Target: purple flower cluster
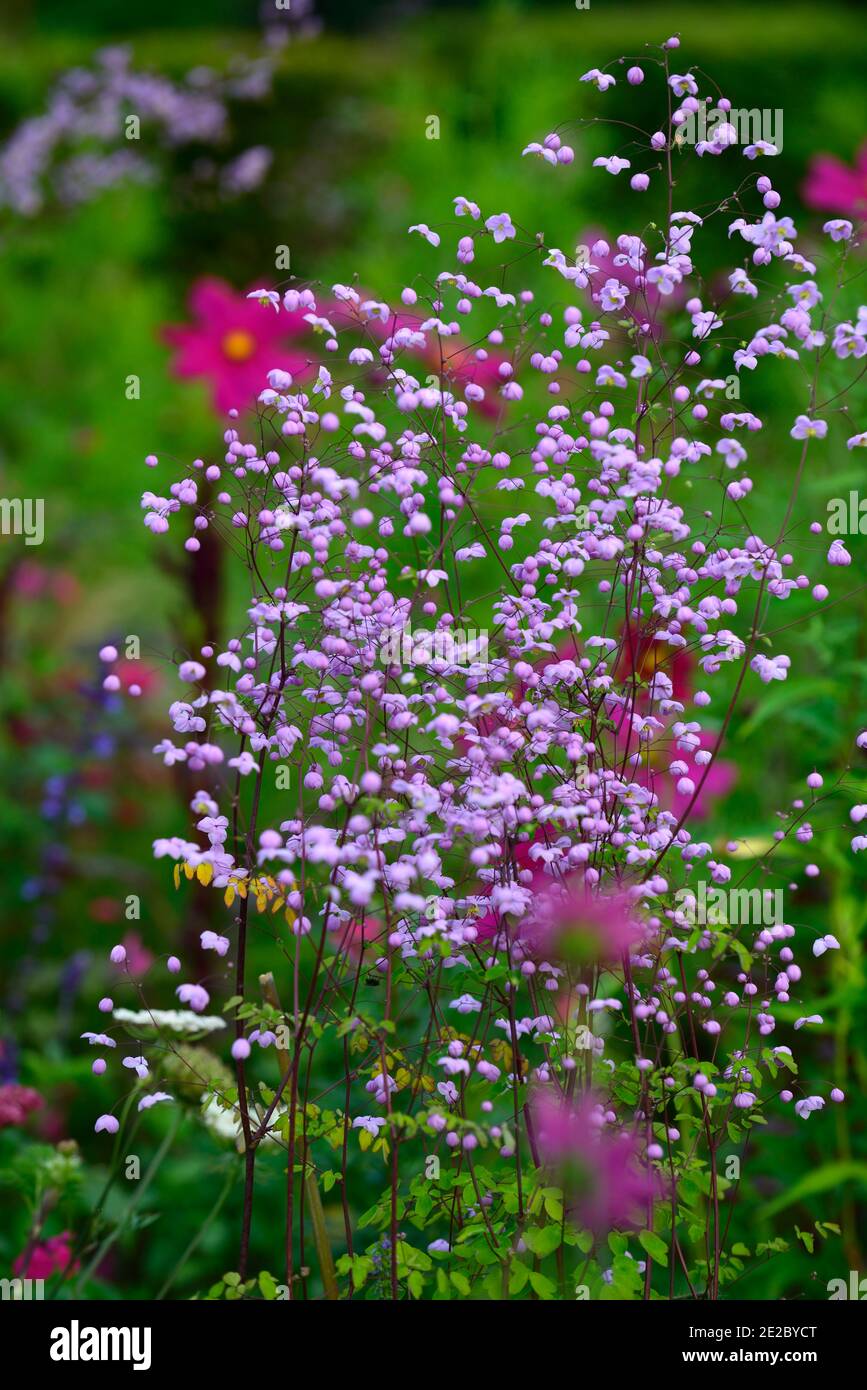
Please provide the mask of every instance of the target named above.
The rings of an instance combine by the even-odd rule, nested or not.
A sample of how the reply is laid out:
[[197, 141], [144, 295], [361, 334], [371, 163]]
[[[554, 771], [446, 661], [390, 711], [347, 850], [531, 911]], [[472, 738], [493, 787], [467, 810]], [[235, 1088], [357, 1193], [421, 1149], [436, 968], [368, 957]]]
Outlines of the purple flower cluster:
[[[700, 1162], [707, 1165], [719, 1236], [718, 1146], [777, 1098], [804, 1119], [843, 1091], [798, 1078], [794, 1032], [823, 1020], [811, 1012], [807, 964], [840, 945], [819, 922], [693, 925], [682, 892], [702, 879], [734, 891], [745, 879], [736, 835], [723, 856], [702, 836], [693, 811], [744, 692], [788, 678], [791, 658], [766, 636], [768, 607], [828, 593], [789, 553], [791, 513], [808, 465], [828, 466], [828, 419], [840, 409], [840, 391], [820, 395], [821, 368], [864, 355], [866, 313], [839, 323], [834, 309], [855, 229], [828, 224], [828, 248], [809, 260], [768, 176], [749, 173], [728, 226], [736, 264], [716, 291], [697, 268], [705, 223], [723, 210], [679, 211], [672, 202], [674, 158], [766, 158], [773, 149], [681, 148], [676, 130], [702, 98], [697, 74], [671, 74], [673, 39], [641, 60], [659, 84], [665, 123], [596, 163], [609, 176], [641, 163], [640, 210], [625, 209], [626, 230], [575, 258], [523, 229], [509, 214], [458, 196], [452, 256], [440, 254], [448, 226], [413, 225], [425, 268], [394, 302], [334, 284], [326, 317], [311, 289], [257, 290], [264, 314], [300, 312], [323, 349], [312, 385], [272, 370], [249, 425], [231, 421], [220, 461], [201, 461], [142, 496], [145, 526], [195, 552], [205, 531], [216, 530], [250, 582], [232, 637], [179, 660], [169, 728], [154, 752], [188, 773], [194, 829], [157, 840], [154, 854], [174, 861], [176, 878], [225, 897], [225, 931], [202, 936], [235, 1000], [234, 1096], [245, 1148], [253, 1154], [282, 1105], [299, 1114], [299, 1078], [324, 1030], [352, 1038], [352, 1065], [322, 1088], [347, 1096], [334, 1124], [367, 1146], [414, 1144], [469, 1170], [481, 1145], [487, 1168], [516, 1174], [518, 1224], [483, 1199], [470, 1219], [514, 1251], [526, 1221], [522, 1166], [572, 1168], [580, 1217], [593, 1231], [643, 1217], [652, 1229], [654, 1202]], [[250, 1040], [274, 1046], [276, 1017], [258, 1016], [245, 964], [253, 922], [262, 921], [289, 959], [284, 1080], [261, 1123], [252, 1112]], [[791, 492], [772, 535], [757, 535], [746, 513], [750, 438], [771, 422], [791, 466]], [[749, 406], [750, 383], [771, 357], [800, 368], [808, 384], [796, 423], [763, 421]], [[781, 817], [760, 867], [772, 873], [782, 850], [796, 859], [828, 797], [846, 792], [815, 773]], [[487, 632], [485, 661], [427, 650], [412, 666], [393, 665], [396, 634], [425, 622], [434, 630]], [[575, 153], [553, 133], [525, 149], [566, 178]], [[680, 654], [692, 656], [707, 687], [680, 701], [669, 673]], [[523, 271], [533, 256], [547, 274], [546, 302], [515, 280], [505, 255]], [[175, 992], [192, 1011], [205, 1011], [216, 986], [185, 980]], [[603, 104], [617, 99], [617, 68], [585, 74]], [[282, 768], [290, 773], [283, 811], [270, 824], [263, 811]], [[478, 371], [456, 377], [453, 341], [472, 339]], [[435, 351], [442, 366], [434, 378], [418, 379], [412, 360]], [[299, 1140], [293, 1117], [283, 1132], [291, 1169]], [[494, 385], [480, 383], [491, 352], [503, 357]], [[646, 222], [647, 187], [660, 189], [656, 222]], [[371, 1005], [362, 988], [367, 972], [385, 985]], [[392, 1246], [396, 1246], [397, 1176], [391, 1178]], [[493, 262], [486, 277], [467, 273], [478, 260]], [[718, 1292], [719, 1253], [706, 1287]]]
[[[35, 216], [53, 197], [66, 206], [81, 203], [126, 180], [148, 181], [154, 176], [154, 159], [157, 152], [192, 146], [219, 147], [228, 140], [230, 101], [261, 101], [270, 91], [271, 67], [268, 59], [242, 63], [226, 76], [203, 68], [191, 72], [178, 84], [161, 75], [133, 70], [128, 48], [114, 47], [99, 52], [93, 70], [75, 68], [63, 74], [50, 92], [45, 111], [22, 122], [0, 149], [0, 205], [23, 217]], [[221, 172], [222, 189], [230, 197], [259, 185], [270, 165], [270, 153], [257, 147], [231, 160]], [[138, 121], [140, 127], [130, 139], [129, 117]]]

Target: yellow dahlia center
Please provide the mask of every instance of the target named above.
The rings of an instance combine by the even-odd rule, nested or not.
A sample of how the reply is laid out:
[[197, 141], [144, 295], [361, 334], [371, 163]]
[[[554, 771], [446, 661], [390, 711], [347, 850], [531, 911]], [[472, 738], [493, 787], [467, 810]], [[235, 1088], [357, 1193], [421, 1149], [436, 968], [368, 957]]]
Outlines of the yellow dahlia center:
[[222, 341], [222, 348], [225, 354], [230, 360], [240, 362], [248, 359], [253, 355], [256, 345], [253, 335], [246, 331], [241, 329], [231, 331], [225, 335]]

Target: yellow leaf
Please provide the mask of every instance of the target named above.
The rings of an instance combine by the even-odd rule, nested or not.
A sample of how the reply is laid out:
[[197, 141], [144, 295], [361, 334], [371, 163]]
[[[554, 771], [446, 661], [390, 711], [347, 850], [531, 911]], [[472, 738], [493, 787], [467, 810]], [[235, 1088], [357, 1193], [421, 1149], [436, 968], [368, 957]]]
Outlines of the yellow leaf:
[[226, 888], [224, 895], [224, 902], [227, 907], [231, 907], [234, 901], [235, 895], [235, 888], [231, 885]]
[[196, 872], [196, 876], [200, 884], [205, 885], [209, 884], [213, 876], [213, 866], [209, 863], [202, 863], [197, 866]]
[[176, 889], [179, 889], [180, 883], [180, 863], [175, 863], [173, 871], [173, 875], [174, 885]]
[[194, 873], [193, 867], [189, 863], [184, 863], [183, 868], [185, 875], [188, 880], [192, 880]]
[[296, 915], [291, 909], [287, 909], [285, 913], [285, 917], [287, 924], [291, 927], [297, 919]]

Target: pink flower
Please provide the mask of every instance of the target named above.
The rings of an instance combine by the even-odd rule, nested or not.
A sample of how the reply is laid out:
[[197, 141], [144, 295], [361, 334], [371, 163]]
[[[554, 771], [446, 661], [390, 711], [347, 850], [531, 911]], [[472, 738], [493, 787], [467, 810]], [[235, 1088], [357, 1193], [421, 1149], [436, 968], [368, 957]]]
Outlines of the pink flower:
[[25, 1251], [14, 1262], [13, 1271], [16, 1276], [32, 1279], [48, 1279], [53, 1273], [65, 1271], [65, 1277], [70, 1277], [80, 1268], [77, 1261], [68, 1268], [71, 1252], [72, 1232], [65, 1231]]
[[552, 948], [558, 956], [567, 959], [617, 960], [640, 940], [638, 925], [631, 914], [628, 900], [622, 895], [587, 892], [577, 874], [566, 883], [564, 892], [549, 892], [535, 912], [535, 920], [550, 933]]
[[377, 919], [365, 915], [362, 921], [353, 920], [345, 924], [340, 930], [339, 944], [338, 948], [339, 952], [348, 952], [355, 959], [361, 957], [366, 947], [372, 943], [379, 942], [384, 950], [385, 936], [383, 924]]
[[849, 215], [861, 216], [867, 208], [867, 144], [863, 144], [856, 158], [855, 167], [851, 169], [833, 155], [818, 155], [811, 161], [801, 195], [807, 205], [818, 210], [836, 212]]
[[209, 380], [215, 409], [221, 413], [250, 406], [267, 384], [267, 373], [275, 368], [297, 376], [307, 371], [309, 364], [308, 354], [296, 346], [288, 347], [288, 341], [308, 332], [303, 311], [274, 313], [266, 306], [237, 293], [228, 284], [207, 276], [194, 284], [189, 299], [190, 310], [195, 321], [192, 325], [169, 325], [164, 330], [164, 338], [177, 350], [172, 365], [173, 373], [182, 378], [203, 377]]
[[533, 1120], [539, 1152], [545, 1162], [558, 1170], [567, 1201], [581, 1223], [596, 1231], [608, 1231], [614, 1226], [643, 1224], [646, 1220], [648, 1203], [660, 1195], [658, 1182], [652, 1170], [640, 1165], [638, 1143], [630, 1133], [611, 1134], [605, 1130], [603, 1108], [587, 1094], [577, 1102], [558, 1098], [546, 1091], [538, 1093], [533, 1104]]
[[14, 1084], [0, 1085], [0, 1128], [24, 1125], [29, 1112], [42, 1108], [44, 1103], [43, 1098], [32, 1088]]
[[[672, 697], [686, 705], [693, 697], [694, 657], [681, 648], [661, 659], [654, 641], [645, 634], [634, 633], [624, 644], [624, 651], [619, 674], [622, 680], [628, 678], [634, 668], [639, 677], [649, 680], [657, 669], [664, 671], [672, 681]], [[698, 821], [709, 815], [715, 801], [727, 794], [736, 780], [737, 770], [734, 763], [714, 759], [705, 777], [705, 760], [696, 761], [695, 753], [711, 753], [717, 739], [705, 730], [701, 730], [699, 747], [692, 750], [678, 748], [678, 757], [686, 766], [685, 778], [702, 789], [690, 813]], [[680, 791], [681, 779], [672, 787], [670, 778], [661, 775], [660, 754], [651, 747], [646, 762], [631, 772], [635, 781], [655, 792], [663, 805], [679, 817], [690, 805], [692, 793], [685, 788]], [[621, 720], [616, 733], [617, 741], [625, 742], [627, 731], [625, 721]]]
[[130, 972], [137, 977], [145, 974], [153, 962], [154, 956], [144, 945], [139, 933], [130, 930], [122, 940], [127, 953], [127, 961]]

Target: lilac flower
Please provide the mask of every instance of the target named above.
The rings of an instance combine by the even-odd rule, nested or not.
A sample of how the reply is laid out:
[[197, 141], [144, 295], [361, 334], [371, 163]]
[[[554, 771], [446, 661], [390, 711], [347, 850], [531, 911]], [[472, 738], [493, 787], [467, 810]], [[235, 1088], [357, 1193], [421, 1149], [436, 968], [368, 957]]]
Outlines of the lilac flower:
[[280, 313], [281, 297], [277, 291], [259, 288], [247, 293], [246, 298], [254, 300], [264, 307], [273, 307], [276, 313]]
[[361, 1116], [353, 1118], [352, 1129], [363, 1129], [377, 1139], [380, 1130], [386, 1123], [385, 1118], [372, 1116]]
[[830, 544], [827, 556], [827, 560], [830, 565], [841, 567], [845, 567], [851, 564], [851, 555], [841, 540], [837, 539]]
[[589, 82], [596, 86], [598, 90], [603, 92], [616, 84], [616, 79], [609, 74], [605, 74], [595, 67], [581, 76], [579, 80], [583, 82]]
[[469, 994], [464, 994], [452, 1002], [450, 1007], [461, 1014], [467, 1014], [481, 1011], [482, 1007], [482, 1003]]
[[630, 161], [615, 155], [605, 157], [598, 157], [593, 160], [593, 167], [603, 167], [608, 172], [613, 175], [617, 175], [623, 170], [631, 167]]
[[206, 1009], [210, 1001], [210, 996], [203, 986], [188, 983], [178, 986], [175, 992], [182, 1003], [187, 1004], [195, 1013], [201, 1013]]
[[811, 418], [801, 413], [797, 418], [795, 424], [790, 432], [792, 438], [800, 440], [811, 438], [824, 438], [827, 433], [827, 423], [821, 420]]
[[181, 663], [178, 669], [179, 678], [183, 681], [193, 683], [198, 683], [205, 677], [206, 669], [201, 663], [194, 661], [188, 661]]
[[627, 288], [614, 278], [609, 278], [599, 293], [600, 304], [603, 309], [609, 312], [617, 311], [625, 305], [628, 293]]
[[499, 244], [508, 239], [514, 239], [517, 234], [508, 213], [500, 213], [488, 217], [485, 221], [485, 226], [492, 234], [495, 243]]
[[813, 1111], [824, 1108], [825, 1102], [823, 1098], [814, 1095], [798, 1100], [795, 1104], [795, 1111], [799, 1118], [806, 1120]]
[[138, 1111], [144, 1111], [159, 1103], [167, 1101], [172, 1101], [173, 1097], [168, 1093], [162, 1091], [158, 1091], [144, 1096], [139, 1101], [137, 1107]]
[[838, 218], [825, 222], [823, 226], [823, 231], [830, 236], [832, 241], [837, 242], [849, 240], [853, 235], [853, 224], [848, 219]]
[[679, 98], [686, 96], [694, 96], [698, 93], [698, 88], [694, 78], [691, 74], [682, 75], [672, 74], [668, 80], [670, 86], [675, 96]]
[[748, 277], [746, 272], [742, 268], [738, 268], [730, 274], [729, 279], [730, 286], [735, 293], [743, 293], [755, 299], [758, 294], [758, 290], [756, 286]]
[[763, 683], [769, 683], [774, 680], [786, 680], [791, 661], [789, 657], [783, 654], [772, 658], [768, 658], [758, 653], [751, 661], [751, 668], [758, 673]]
[[230, 943], [229, 938], [220, 935], [210, 930], [207, 930], [201, 933], [200, 938], [201, 945], [203, 950], [215, 950], [219, 956], [225, 956], [229, 949]]
[[424, 222], [419, 224], [415, 224], [409, 228], [409, 233], [417, 232], [421, 235], [434, 247], [439, 247], [441, 238], [437, 232], [431, 230]]
[[479, 220], [481, 215], [479, 206], [472, 201], [462, 196], [458, 196], [453, 199], [456, 216], [469, 216], [474, 220]]
[[547, 162], [556, 166], [558, 162], [556, 151], [548, 146], [544, 146], [536, 142], [531, 142], [522, 150], [522, 156], [531, 155], [535, 155]]

